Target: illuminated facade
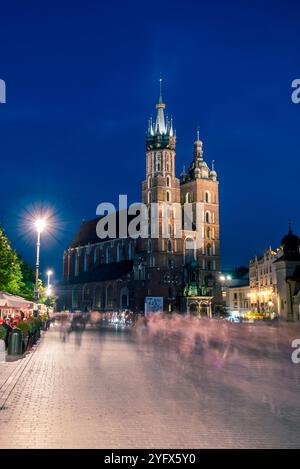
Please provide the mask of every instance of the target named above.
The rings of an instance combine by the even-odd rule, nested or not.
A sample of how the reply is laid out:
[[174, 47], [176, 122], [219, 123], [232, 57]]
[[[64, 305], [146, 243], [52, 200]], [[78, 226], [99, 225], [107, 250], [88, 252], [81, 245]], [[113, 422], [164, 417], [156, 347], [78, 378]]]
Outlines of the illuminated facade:
[[250, 311], [250, 289], [249, 285], [240, 285], [236, 286], [229, 286], [226, 290], [226, 304], [230, 312], [234, 311], [245, 312]]
[[[203, 144], [198, 131], [194, 146], [194, 155], [187, 174], [184, 170], [179, 179], [176, 175], [175, 160], [176, 136], [172, 121], [165, 116], [165, 106], [160, 89], [159, 101], [156, 106], [157, 114], [155, 122], [150, 118], [146, 138], [146, 177], [142, 184], [142, 201], [147, 207], [149, 217], [148, 238], [122, 239], [116, 235], [115, 239], [99, 239], [96, 235], [97, 219], [84, 222], [69, 248], [64, 252], [64, 280], [61, 285], [60, 308], [89, 310], [94, 309], [105, 311], [128, 308], [134, 311], [144, 310], [144, 297], [164, 297], [164, 311], [181, 310], [211, 316], [212, 303], [220, 302], [220, 291], [218, 279], [220, 268], [219, 217], [219, 185], [214, 165], [210, 169], [204, 159], [203, 152]], [[188, 206], [188, 211], [192, 216], [192, 224], [182, 221], [183, 206]], [[153, 236], [151, 229], [153, 216], [157, 218], [158, 236]], [[157, 210], [154, 215], [152, 204], [156, 204]]]
[[262, 256], [257, 256], [249, 261], [249, 299], [251, 310], [263, 313], [270, 313], [274, 312], [276, 291], [276, 273], [274, 265], [274, 261], [282, 254], [282, 250], [279, 248], [273, 251], [271, 247], [269, 247]]
[[249, 265], [249, 291], [250, 307], [252, 311], [256, 311], [260, 313], [267, 314], [273, 313], [283, 320], [300, 320], [300, 241], [299, 237], [292, 233], [291, 227], [288, 233], [281, 241], [281, 246], [273, 251], [270, 246], [265, 252], [264, 255], [250, 260]]

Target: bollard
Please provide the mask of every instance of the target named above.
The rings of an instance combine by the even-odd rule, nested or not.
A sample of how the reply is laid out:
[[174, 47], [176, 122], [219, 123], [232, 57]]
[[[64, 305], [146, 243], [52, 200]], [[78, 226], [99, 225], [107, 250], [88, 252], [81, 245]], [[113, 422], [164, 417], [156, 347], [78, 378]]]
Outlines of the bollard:
[[3, 362], [5, 362], [6, 355], [5, 348], [5, 342], [4, 340], [0, 340], [0, 363]]
[[14, 328], [11, 332], [9, 336], [8, 347], [8, 355], [22, 355], [22, 333], [21, 329], [17, 328]]

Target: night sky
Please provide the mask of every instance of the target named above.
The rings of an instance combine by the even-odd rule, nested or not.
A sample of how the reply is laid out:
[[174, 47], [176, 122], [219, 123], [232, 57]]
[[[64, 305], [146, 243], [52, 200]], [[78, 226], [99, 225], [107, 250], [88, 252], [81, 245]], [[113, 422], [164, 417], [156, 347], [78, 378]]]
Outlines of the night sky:
[[55, 211], [53, 233], [45, 233], [42, 239], [41, 267], [43, 272], [49, 267], [54, 267], [57, 280], [61, 274], [62, 255], [82, 220], [94, 217], [97, 204], [103, 201], [116, 202], [118, 193], [128, 194], [129, 202], [140, 201], [141, 183], [145, 174], [145, 133], [148, 117], [155, 114], [155, 104], [158, 99], [160, 74], [164, 77], [163, 94], [169, 116], [173, 116], [177, 132], [176, 167], [178, 177], [185, 162], [186, 166], [191, 162], [197, 125], [204, 144], [204, 156], [208, 164], [214, 159], [220, 182], [221, 249], [223, 269], [248, 263], [249, 257], [271, 245], [276, 248], [288, 227], [288, 220], [292, 218], [294, 231], [300, 235], [299, 200], [300, 153], [299, 146], [300, 104], [296, 105], [291, 102], [291, 81], [300, 77], [300, 7], [297, 1], [168, 1], [48, 1], [1, 1], [0, 14], [0, 78], [7, 82], [7, 103], [0, 106], [0, 154], [1, 162], [0, 197], [0, 219], [15, 247], [28, 261], [34, 262], [34, 234], [28, 232], [27, 220], [37, 207], [51, 207]]

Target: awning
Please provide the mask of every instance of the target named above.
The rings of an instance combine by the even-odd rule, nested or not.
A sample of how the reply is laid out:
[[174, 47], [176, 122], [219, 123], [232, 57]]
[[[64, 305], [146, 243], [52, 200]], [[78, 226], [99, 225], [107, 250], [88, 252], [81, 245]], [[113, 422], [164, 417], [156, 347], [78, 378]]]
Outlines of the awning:
[[2, 307], [11, 308], [17, 308], [21, 309], [25, 308], [28, 309], [33, 307], [33, 303], [19, 296], [15, 296], [10, 294], [6, 292], [1, 292], [0, 290], [0, 308]]

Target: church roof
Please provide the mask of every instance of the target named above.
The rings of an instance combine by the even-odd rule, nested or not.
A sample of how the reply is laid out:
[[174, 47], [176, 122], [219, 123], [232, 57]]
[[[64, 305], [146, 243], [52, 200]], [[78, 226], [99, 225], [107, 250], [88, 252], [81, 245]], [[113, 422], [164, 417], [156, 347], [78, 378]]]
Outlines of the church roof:
[[279, 262], [283, 260], [288, 261], [300, 261], [300, 238], [292, 232], [292, 230], [290, 226], [289, 229], [288, 234], [283, 237], [281, 241], [281, 242], [283, 249], [283, 255], [273, 262]]
[[291, 277], [291, 280], [296, 282], [299, 283], [300, 283], [300, 264], [298, 265], [297, 265], [293, 274]]
[[[97, 244], [108, 240], [119, 239], [119, 219], [120, 211], [115, 211], [116, 219], [116, 238], [108, 238], [102, 239], [97, 236], [96, 228], [98, 222], [102, 217], [98, 217], [94, 219], [85, 221], [82, 222], [80, 227], [78, 231], [70, 244], [70, 248], [77, 248], [75, 247]], [[127, 215], [127, 227], [131, 220], [136, 219], [136, 215]]]
[[95, 219], [82, 222], [80, 227], [78, 231], [72, 241], [70, 247], [73, 248], [80, 246], [83, 246], [89, 244], [95, 244], [100, 242], [101, 241], [98, 237], [96, 231], [96, 227], [97, 223], [100, 218], [100, 217]]

